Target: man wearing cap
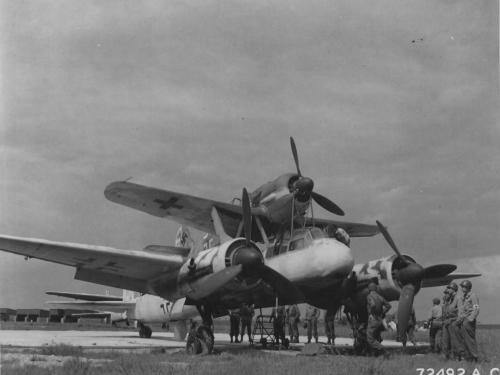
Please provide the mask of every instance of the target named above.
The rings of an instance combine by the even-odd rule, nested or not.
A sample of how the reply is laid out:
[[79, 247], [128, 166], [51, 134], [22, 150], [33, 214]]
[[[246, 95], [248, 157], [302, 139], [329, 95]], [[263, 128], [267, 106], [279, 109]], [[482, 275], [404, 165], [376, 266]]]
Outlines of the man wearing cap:
[[233, 343], [233, 337], [235, 343], [239, 343], [239, 335], [240, 317], [240, 313], [239, 309], [229, 310], [230, 324], [230, 342]]
[[431, 352], [435, 352], [439, 353], [441, 348], [440, 347], [441, 340], [442, 322], [442, 309], [439, 298], [433, 298], [433, 305], [429, 313], [428, 323], [429, 327], [429, 338], [430, 348]]
[[320, 310], [314, 306], [310, 305], [308, 305], [306, 311], [306, 316], [305, 318], [307, 323], [307, 327], [308, 343], [310, 343], [313, 336], [315, 339], [316, 344], [318, 341], [318, 334], [317, 325], [320, 314]]
[[385, 354], [385, 351], [379, 340], [381, 332], [384, 330], [383, 320], [387, 312], [391, 309], [391, 305], [377, 292], [377, 285], [372, 282], [368, 286], [369, 293], [367, 296], [368, 323], [366, 336], [368, 345], [374, 355]]
[[443, 354], [446, 359], [450, 358], [451, 353], [455, 352], [457, 347], [456, 338], [451, 331], [452, 331], [452, 324], [456, 321], [458, 314], [458, 310], [457, 306], [458, 298], [457, 294], [458, 288], [457, 284], [455, 282], [451, 282], [446, 288], [443, 296], [442, 313], [443, 327], [442, 332], [441, 349]]
[[476, 319], [479, 313], [479, 304], [477, 296], [471, 291], [472, 284], [469, 280], [465, 280], [460, 283], [462, 294], [458, 299], [457, 305], [458, 311], [458, 316], [454, 326], [454, 330], [461, 342], [462, 346], [459, 350], [458, 355], [460, 357], [464, 356], [466, 360], [477, 362], [478, 358], [478, 354], [476, 338]]
[[290, 342], [294, 343], [298, 343], [299, 341], [299, 334], [298, 325], [300, 321], [300, 311], [297, 305], [298, 304], [294, 304], [290, 306], [289, 305], [288, 316], [288, 322], [290, 329]]

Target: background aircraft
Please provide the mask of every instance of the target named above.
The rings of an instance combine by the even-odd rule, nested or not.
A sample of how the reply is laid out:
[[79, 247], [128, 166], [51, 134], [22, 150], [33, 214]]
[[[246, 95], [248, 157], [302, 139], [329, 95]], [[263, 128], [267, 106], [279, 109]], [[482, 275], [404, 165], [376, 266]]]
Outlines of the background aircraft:
[[179, 340], [184, 340], [187, 332], [187, 321], [199, 316], [195, 307], [186, 305], [184, 300], [169, 301], [153, 295], [142, 295], [138, 296], [132, 291], [123, 290], [123, 297], [101, 295], [82, 293], [57, 292], [51, 291], [46, 294], [76, 299], [79, 301], [50, 301], [46, 303], [56, 308], [65, 308], [85, 310], [95, 310], [95, 313], [89, 313], [73, 314], [73, 316], [86, 317], [101, 317], [110, 316], [111, 320], [116, 322], [121, 321], [136, 321], [140, 338], [150, 338], [152, 333], [151, 327], [146, 324], [157, 323], [167, 324], [174, 327], [174, 337]]

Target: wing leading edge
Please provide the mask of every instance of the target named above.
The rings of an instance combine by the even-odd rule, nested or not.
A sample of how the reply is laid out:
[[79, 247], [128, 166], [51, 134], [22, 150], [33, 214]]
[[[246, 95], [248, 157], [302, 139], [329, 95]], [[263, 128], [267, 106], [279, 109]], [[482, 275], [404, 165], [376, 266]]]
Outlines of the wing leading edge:
[[76, 267], [75, 279], [146, 293], [154, 293], [150, 284], [160, 278], [164, 281], [176, 279], [178, 271], [185, 261], [184, 257], [177, 254], [136, 250], [122, 250], [109, 247], [50, 241], [42, 239], [26, 238], [0, 235], [0, 250], [60, 264]]

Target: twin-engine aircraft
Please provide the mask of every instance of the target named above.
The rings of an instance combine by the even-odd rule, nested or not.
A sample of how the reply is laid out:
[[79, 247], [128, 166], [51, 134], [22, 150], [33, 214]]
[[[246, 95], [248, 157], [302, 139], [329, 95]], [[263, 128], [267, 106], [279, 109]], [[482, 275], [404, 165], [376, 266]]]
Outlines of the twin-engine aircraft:
[[[265, 258], [259, 246], [252, 239], [253, 230], [250, 200], [247, 191], [243, 190], [242, 205], [232, 211], [226, 210], [216, 202], [205, 200], [179, 199], [167, 198], [170, 203], [164, 201], [165, 195], [161, 190], [148, 190], [151, 194], [142, 195], [142, 205], [138, 200], [136, 188], [116, 190], [116, 186], [106, 189], [106, 196], [112, 195], [126, 202], [133, 202], [146, 210], [154, 206], [155, 210], [174, 210], [183, 214], [173, 217], [179, 222], [206, 229], [219, 237], [222, 244], [197, 252], [185, 247], [152, 245], [140, 250], [124, 250], [107, 247], [7, 236], [0, 236], [0, 250], [76, 267], [75, 279], [135, 291], [160, 297], [172, 301], [181, 300], [183, 305], [196, 307], [204, 322], [204, 327], [211, 327], [213, 317], [227, 314], [227, 310], [237, 308], [244, 302], [260, 307], [274, 306], [277, 297], [280, 304], [307, 302], [320, 306], [325, 306], [332, 297], [340, 294], [343, 281], [351, 271], [354, 263], [350, 248], [333, 238], [329, 238], [319, 228], [303, 229], [297, 232], [287, 251]], [[225, 217], [237, 223], [233, 233], [241, 233], [244, 228], [245, 237], [232, 238], [226, 231], [219, 210], [230, 214]], [[364, 234], [371, 226], [353, 224], [351, 234], [355, 236], [358, 230]], [[213, 346], [213, 336], [210, 330], [205, 337], [209, 352]]]
[[109, 317], [113, 323], [123, 321], [136, 321], [140, 338], [150, 338], [152, 334], [152, 328], [146, 324], [157, 323], [161, 323], [174, 327], [174, 337], [178, 340], [184, 340], [187, 332], [187, 321], [199, 316], [197, 310], [194, 306], [185, 306], [184, 299], [173, 301], [169, 301], [157, 296], [147, 294], [136, 296], [134, 292], [123, 290], [123, 297], [104, 295], [52, 291], [46, 292], [46, 294], [75, 299], [77, 301], [49, 301], [46, 303], [55, 308], [73, 309], [82, 310], [92, 310], [95, 312], [89, 313], [76, 313], [71, 316], [86, 318]]

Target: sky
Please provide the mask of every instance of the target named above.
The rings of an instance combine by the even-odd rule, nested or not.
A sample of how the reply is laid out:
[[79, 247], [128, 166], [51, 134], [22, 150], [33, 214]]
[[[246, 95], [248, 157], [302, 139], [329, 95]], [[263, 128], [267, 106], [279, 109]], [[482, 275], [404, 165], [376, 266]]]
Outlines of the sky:
[[[498, 275], [500, 230], [500, 157], [498, 42], [498, 1], [413, 0], [406, 2], [387, 0], [367, 3], [359, 0], [304, 1], [89, 1], [44, 0], [33, 2], [1, 2], [0, 48], [0, 233], [139, 250], [149, 244], [173, 244], [177, 224], [108, 202], [102, 193], [109, 182], [131, 178], [135, 182], [227, 202], [241, 195], [242, 186], [251, 190], [283, 173], [295, 170], [288, 137], [295, 137], [302, 173], [314, 180], [316, 191], [334, 200], [346, 213], [345, 220], [370, 223], [379, 220], [386, 225], [399, 248], [425, 265], [460, 262], [459, 271], [485, 269], [482, 279], [475, 281], [482, 306], [480, 320], [498, 323], [499, 293], [489, 287]], [[109, 288], [73, 280], [74, 269], [6, 253], [0, 253], [0, 307], [41, 307], [47, 290], [102, 292]], [[393, 254], [381, 236], [351, 241], [356, 263]], [[417, 296], [417, 315], [426, 313], [435, 288]], [[315, 215], [338, 219], [316, 206]]]

